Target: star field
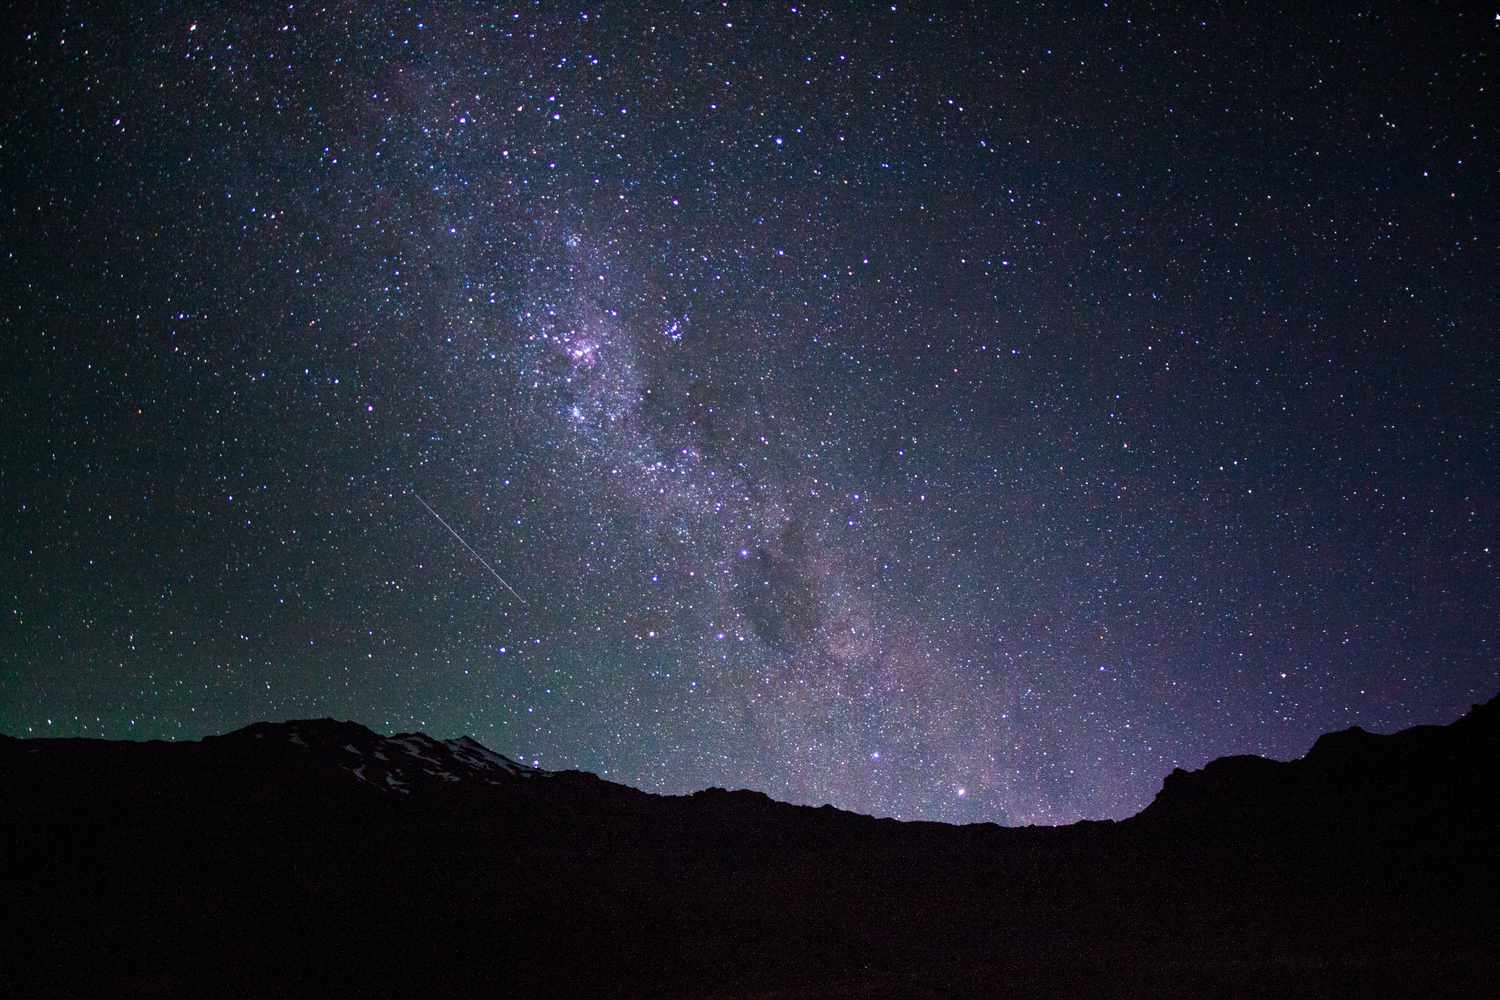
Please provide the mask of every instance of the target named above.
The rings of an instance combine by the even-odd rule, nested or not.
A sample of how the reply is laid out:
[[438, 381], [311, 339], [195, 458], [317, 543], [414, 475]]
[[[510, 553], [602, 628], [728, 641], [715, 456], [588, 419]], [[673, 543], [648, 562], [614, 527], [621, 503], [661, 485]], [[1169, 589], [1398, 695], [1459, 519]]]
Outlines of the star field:
[[1482, 10], [1361, 6], [1319, 12], [1099, 3], [1010, 8], [872, 4], [450, 4], [36, 5], [9, 18], [0, 159], [0, 456], [0, 732], [189, 739], [267, 718], [331, 716], [447, 737], [466, 733], [515, 758], [677, 794], [716, 784], [881, 815], [1016, 824], [1127, 816], [1148, 803], [1166, 771], [1234, 752], [1296, 757], [1324, 730], [1447, 721], [1499, 689], [1500, 401], [1493, 105], [1496, 28]]

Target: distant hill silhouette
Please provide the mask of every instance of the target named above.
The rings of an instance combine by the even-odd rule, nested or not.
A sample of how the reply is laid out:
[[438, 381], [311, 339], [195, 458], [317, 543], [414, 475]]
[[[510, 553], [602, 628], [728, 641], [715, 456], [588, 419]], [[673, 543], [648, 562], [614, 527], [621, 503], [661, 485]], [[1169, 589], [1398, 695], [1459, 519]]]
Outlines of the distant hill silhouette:
[[904, 823], [776, 802], [757, 792], [713, 789], [680, 798], [651, 795], [588, 774], [527, 768], [467, 738], [442, 741], [420, 734], [379, 735], [358, 724], [328, 720], [266, 723], [192, 743], [0, 739], [0, 873], [11, 931], [0, 947], [0, 995], [20, 997], [393, 997], [636, 996], [789, 997], [1491, 995], [1500, 976], [1500, 900], [1496, 865], [1500, 698], [1451, 723], [1382, 736], [1355, 729], [1324, 736], [1296, 762], [1237, 756], [1169, 775], [1155, 801], [1135, 818], [1049, 829]]

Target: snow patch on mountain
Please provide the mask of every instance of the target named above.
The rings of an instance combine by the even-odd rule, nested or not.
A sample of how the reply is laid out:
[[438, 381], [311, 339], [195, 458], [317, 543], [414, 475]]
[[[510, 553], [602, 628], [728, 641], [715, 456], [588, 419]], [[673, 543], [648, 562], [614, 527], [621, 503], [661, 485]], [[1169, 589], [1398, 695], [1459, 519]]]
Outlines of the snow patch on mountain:
[[474, 784], [500, 786], [522, 779], [548, 776], [549, 772], [519, 763], [494, 751], [468, 736], [443, 741], [419, 732], [383, 736], [359, 724], [325, 719], [291, 721], [283, 723], [258, 723], [223, 738], [280, 741], [286, 745], [349, 774], [353, 780], [391, 794], [410, 795], [428, 788]]

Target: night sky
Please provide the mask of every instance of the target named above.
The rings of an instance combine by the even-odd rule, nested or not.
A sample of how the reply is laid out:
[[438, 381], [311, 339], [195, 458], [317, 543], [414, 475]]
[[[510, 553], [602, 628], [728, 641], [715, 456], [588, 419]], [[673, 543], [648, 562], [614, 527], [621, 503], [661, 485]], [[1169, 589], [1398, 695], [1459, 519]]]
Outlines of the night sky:
[[944, 8], [880, 4], [376, 4], [38, 4], [6, 18], [0, 151], [0, 730], [15, 735], [194, 738], [264, 719], [329, 716], [480, 741], [543, 768], [577, 767], [656, 792], [728, 786], [882, 815], [1014, 824], [1128, 816], [1149, 802], [1167, 771], [1235, 752], [1297, 757], [1325, 730], [1447, 722], [1500, 689], [1500, 400], [1495, 11], [1468, 5], [1258, 5], [1094, 3]]

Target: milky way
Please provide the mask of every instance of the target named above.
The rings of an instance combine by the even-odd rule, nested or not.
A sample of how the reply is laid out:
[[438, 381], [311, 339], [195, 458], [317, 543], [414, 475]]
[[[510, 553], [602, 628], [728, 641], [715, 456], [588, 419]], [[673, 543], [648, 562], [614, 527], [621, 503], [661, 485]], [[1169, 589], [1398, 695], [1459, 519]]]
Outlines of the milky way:
[[264, 718], [332, 716], [447, 737], [468, 733], [504, 754], [676, 794], [715, 784], [901, 818], [1043, 822], [1128, 815], [1148, 802], [1167, 770], [1235, 752], [1298, 756], [1323, 730], [1446, 721], [1499, 688], [1496, 563], [1500, 430], [1493, 138], [1479, 124], [1494, 94], [1493, 25], [1474, 12], [1142, 10], [1131, 4], [939, 11], [907, 5], [504, 6], [449, 4], [36, 7], [11, 18], [3, 132], [4, 536], [0, 541], [0, 729], [15, 734], [187, 739]]

